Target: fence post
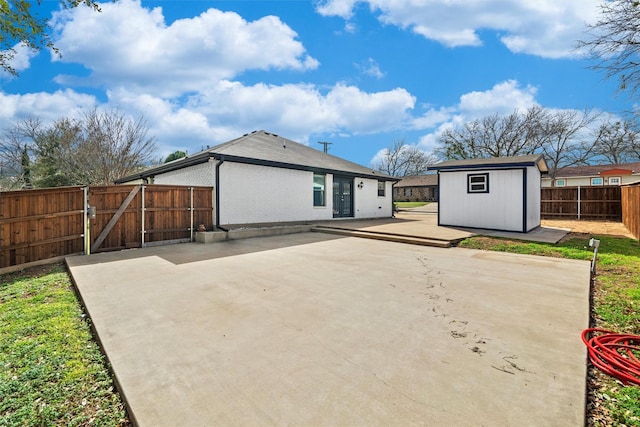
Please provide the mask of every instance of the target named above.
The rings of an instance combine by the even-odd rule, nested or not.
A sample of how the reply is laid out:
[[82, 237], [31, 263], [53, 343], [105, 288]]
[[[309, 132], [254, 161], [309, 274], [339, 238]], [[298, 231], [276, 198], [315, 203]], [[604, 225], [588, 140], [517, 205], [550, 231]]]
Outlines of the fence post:
[[193, 237], [194, 229], [194, 206], [193, 191], [193, 187], [189, 187], [190, 191], [190, 241], [192, 242], [194, 241]]
[[88, 194], [88, 186], [83, 187], [84, 201], [84, 209], [83, 216], [84, 232], [83, 236], [84, 244], [84, 254], [89, 256], [90, 246], [90, 224], [88, 214], [89, 205]]
[[145, 246], [145, 232], [146, 234], [145, 225], [145, 190], [146, 186], [142, 184], [141, 189], [142, 190], [141, 197], [141, 247], [144, 248]]
[[579, 221], [581, 217], [581, 188], [579, 185], [577, 188], [577, 215]]

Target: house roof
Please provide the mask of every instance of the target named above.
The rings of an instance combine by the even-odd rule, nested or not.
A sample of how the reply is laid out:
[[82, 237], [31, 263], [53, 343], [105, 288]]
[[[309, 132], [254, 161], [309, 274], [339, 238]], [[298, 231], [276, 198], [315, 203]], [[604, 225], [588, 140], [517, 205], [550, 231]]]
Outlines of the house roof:
[[434, 186], [438, 186], [438, 178], [437, 174], [429, 174], [425, 175], [411, 176], [403, 177], [396, 185], [396, 187], [415, 187]]
[[548, 167], [542, 154], [534, 154], [530, 155], [476, 159], [454, 160], [442, 162], [433, 166], [429, 166], [428, 170], [443, 170], [470, 169], [503, 168], [529, 166], [537, 166], [542, 173], [548, 173]]
[[616, 170], [620, 171], [619, 175], [624, 175], [629, 173], [622, 173], [622, 171], [631, 171], [631, 174], [640, 174], [640, 162], [634, 163], [617, 164], [601, 165], [576, 166], [560, 168], [556, 173], [556, 178], [585, 177], [595, 177], [603, 175], [611, 175]]
[[244, 135], [238, 138], [203, 151], [141, 172], [130, 176], [119, 179], [115, 183], [122, 183], [137, 179], [145, 178], [194, 165], [207, 162], [212, 158], [221, 161], [226, 161], [317, 172], [322, 173], [336, 173], [349, 176], [368, 177], [381, 180], [393, 181], [398, 179], [357, 164], [263, 130], [259, 130]]

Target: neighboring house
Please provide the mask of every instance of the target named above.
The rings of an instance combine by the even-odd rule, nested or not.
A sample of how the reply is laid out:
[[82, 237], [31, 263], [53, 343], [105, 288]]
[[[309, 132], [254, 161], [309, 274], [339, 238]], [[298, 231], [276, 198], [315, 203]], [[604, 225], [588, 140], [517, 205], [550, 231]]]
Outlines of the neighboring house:
[[542, 187], [549, 187], [553, 186], [558, 187], [595, 186], [620, 185], [640, 181], [640, 162], [632, 163], [609, 165], [578, 166], [561, 168], [557, 172], [554, 181], [549, 177], [542, 178]]
[[394, 185], [394, 201], [420, 201], [424, 202], [431, 201], [437, 201], [438, 195], [438, 179], [437, 174], [431, 174], [427, 175], [411, 176], [402, 178], [398, 183]]
[[438, 225], [488, 229], [506, 231], [527, 232], [540, 226], [541, 174], [548, 173], [548, 167], [542, 155], [530, 155], [525, 156], [449, 161], [437, 164], [428, 169], [438, 171], [439, 202], [438, 207]]
[[398, 179], [262, 130], [256, 131], [193, 155], [120, 179], [116, 183], [144, 182], [154, 184], [213, 186], [215, 193], [215, 227], [220, 228], [239, 225], [327, 220], [338, 218], [376, 218], [393, 217], [392, 185]]

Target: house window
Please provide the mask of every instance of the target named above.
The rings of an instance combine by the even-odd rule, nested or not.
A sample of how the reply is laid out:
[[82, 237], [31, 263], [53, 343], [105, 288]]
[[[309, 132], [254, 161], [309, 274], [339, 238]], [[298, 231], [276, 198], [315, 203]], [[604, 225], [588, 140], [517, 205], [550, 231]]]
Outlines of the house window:
[[620, 185], [621, 183], [621, 177], [609, 177], [608, 181], [609, 185]]
[[406, 197], [410, 197], [412, 194], [412, 189], [408, 187], [405, 187], [404, 190], [404, 196]]
[[314, 174], [313, 183], [313, 198], [314, 206], [325, 206], [325, 191], [326, 175], [322, 174]]
[[597, 177], [599, 178], [591, 178], [591, 180], [590, 181], [592, 186], [599, 186], [603, 185], [603, 178], [601, 177]]
[[385, 189], [386, 183], [383, 181], [378, 181], [378, 197], [385, 197]]
[[566, 182], [565, 179], [557, 179], [556, 182], [556, 186], [558, 187], [562, 187], [566, 186]]
[[467, 174], [467, 193], [489, 193], [489, 173], [485, 173], [481, 174]]

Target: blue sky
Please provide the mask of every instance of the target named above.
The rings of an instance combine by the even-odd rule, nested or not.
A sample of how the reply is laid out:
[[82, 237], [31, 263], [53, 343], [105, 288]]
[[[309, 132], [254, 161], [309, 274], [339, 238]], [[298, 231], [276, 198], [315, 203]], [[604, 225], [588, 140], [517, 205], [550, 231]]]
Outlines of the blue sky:
[[554, 109], [592, 109], [616, 116], [634, 107], [627, 97], [616, 94], [616, 82], [603, 79], [574, 48], [576, 41], [585, 38], [586, 24], [597, 21], [599, 0], [303, 0], [149, 1], [121, 0], [102, 4], [101, 14], [82, 7], [60, 12], [57, 1], [48, 0], [36, 10], [52, 19], [51, 37], [63, 56], [57, 57], [46, 50], [36, 54], [18, 46], [14, 67], [20, 72], [19, 78], [0, 73], [0, 128], [7, 128], [21, 118], [34, 115], [46, 122], [77, 114], [82, 108], [116, 108], [135, 117], [143, 114], [157, 143], [159, 158], [179, 149], [193, 153], [261, 128], [322, 150], [317, 141], [330, 141], [330, 153], [367, 166], [385, 149], [401, 138], [429, 153], [438, 143], [438, 136], [445, 128], [494, 113], [506, 113], [536, 105]]

